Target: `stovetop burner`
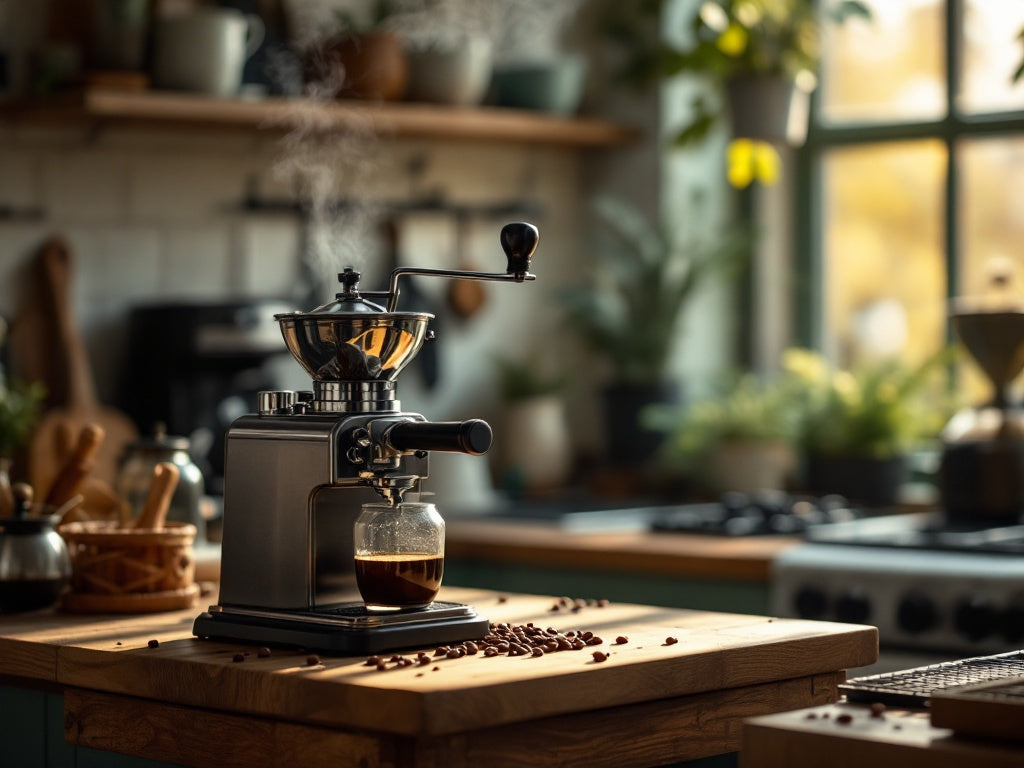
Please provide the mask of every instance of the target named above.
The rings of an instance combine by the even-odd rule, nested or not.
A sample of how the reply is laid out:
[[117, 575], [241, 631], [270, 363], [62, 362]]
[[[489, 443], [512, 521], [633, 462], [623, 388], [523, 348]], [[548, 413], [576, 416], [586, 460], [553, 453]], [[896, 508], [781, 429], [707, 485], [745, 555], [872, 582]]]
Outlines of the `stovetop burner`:
[[868, 515], [869, 511], [851, 506], [847, 499], [838, 495], [818, 497], [788, 495], [783, 492], [766, 492], [755, 494], [734, 492], [724, 494], [718, 502], [683, 505], [661, 509], [650, 520], [650, 530], [662, 532], [695, 533], [731, 536], [802, 535], [811, 530], [858, 520]]
[[806, 532], [805, 537], [809, 542], [888, 548], [1015, 555], [1024, 554], [1024, 525], [1018, 524], [997, 527], [948, 525], [940, 511], [882, 516], [818, 527]]

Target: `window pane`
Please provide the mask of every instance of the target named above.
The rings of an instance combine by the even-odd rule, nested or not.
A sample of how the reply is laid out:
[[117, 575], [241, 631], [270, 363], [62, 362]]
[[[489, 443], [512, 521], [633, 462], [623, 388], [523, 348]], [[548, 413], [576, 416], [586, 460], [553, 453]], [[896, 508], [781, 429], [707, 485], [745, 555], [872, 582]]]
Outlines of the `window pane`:
[[[959, 154], [960, 179], [962, 203], [960, 207], [962, 256], [958, 273], [959, 287], [957, 292], [964, 296], [977, 296], [985, 294], [993, 260], [997, 259], [1012, 266], [1016, 271], [1009, 291], [1016, 301], [1024, 294], [1024, 264], [1020, 259], [1021, 245], [1024, 240], [1024, 210], [1018, 204], [1024, 194], [1024, 138], [1018, 136], [965, 140]], [[974, 364], [964, 368], [966, 389], [973, 401], [979, 402], [991, 395], [991, 386]]]
[[937, 118], [945, 115], [944, 16], [941, 0], [870, 0], [871, 20], [851, 19], [842, 25], [825, 24], [823, 28], [823, 48], [825, 52], [820, 93], [821, 101], [821, 119], [827, 123], [877, 121], [895, 122]]
[[[1024, 195], [1024, 139], [1019, 134], [1012, 137], [970, 139], [964, 141], [960, 153], [962, 264], [959, 273], [960, 284], [958, 292], [965, 295], [977, 295], [985, 289], [988, 264], [993, 257], [1009, 258], [1020, 270], [1022, 245], [1024, 241], [1024, 209], [1020, 206]], [[1024, 283], [1017, 283], [1017, 296], [1024, 295]], [[1024, 274], [1017, 274], [1017, 281], [1024, 279]]]
[[1024, 3], [1019, 0], [967, 0], [964, 18], [963, 79], [961, 92], [958, 97], [958, 109], [966, 112], [999, 111], [1024, 108], [1024, 79], [1015, 85], [1010, 81], [1022, 58], [1022, 46], [1016, 38], [1024, 26]]
[[945, 340], [946, 302], [946, 273], [942, 216], [946, 154], [941, 141], [926, 140], [832, 150], [826, 154], [823, 171], [823, 248], [826, 349], [837, 360], [845, 363], [863, 354], [900, 353], [907, 361], [920, 361], [940, 348]]

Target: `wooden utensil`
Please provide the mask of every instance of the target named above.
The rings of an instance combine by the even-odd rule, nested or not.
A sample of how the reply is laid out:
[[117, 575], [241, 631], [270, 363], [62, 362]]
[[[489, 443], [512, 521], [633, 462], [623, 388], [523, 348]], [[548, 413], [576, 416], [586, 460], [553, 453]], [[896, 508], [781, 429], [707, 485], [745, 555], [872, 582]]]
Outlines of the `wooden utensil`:
[[45, 498], [45, 503], [59, 508], [78, 493], [81, 486], [93, 470], [95, 457], [103, 442], [105, 435], [103, 428], [96, 424], [87, 424], [80, 432], [76, 445], [56, 477]]
[[136, 530], [143, 529], [158, 529], [163, 528], [173, 493], [177, 486], [180, 475], [178, 467], [170, 462], [161, 462], [154, 467], [153, 477], [144, 506], [133, 526]]
[[[52, 237], [44, 243], [34, 260], [35, 295], [16, 319], [12, 332], [12, 373], [21, 379], [43, 382], [48, 390], [48, 408], [42, 416], [29, 442], [27, 453], [27, 473], [36, 488], [50, 488], [67, 455], [67, 435], [78, 435], [86, 425], [96, 424], [104, 431], [105, 437], [94, 458], [94, 475], [112, 485], [117, 473], [119, 457], [125, 445], [137, 439], [138, 432], [133, 422], [118, 410], [102, 405], [98, 400], [86, 350], [74, 320], [70, 300], [72, 257], [68, 244], [61, 237]], [[28, 344], [41, 345], [34, 352], [26, 349]], [[38, 349], [47, 350], [41, 357]], [[36, 327], [25, 327], [32, 322]]]

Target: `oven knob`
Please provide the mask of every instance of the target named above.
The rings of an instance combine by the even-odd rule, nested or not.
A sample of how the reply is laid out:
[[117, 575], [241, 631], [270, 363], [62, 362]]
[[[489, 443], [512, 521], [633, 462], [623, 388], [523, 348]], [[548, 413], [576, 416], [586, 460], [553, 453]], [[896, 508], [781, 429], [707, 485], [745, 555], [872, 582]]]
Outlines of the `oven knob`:
[[929, 630], [936, 626], [939, 618], [937, 610], [932, 600], [925, 594], [918, 592], [911, 592], [903, 597], [900, 601], [897, 610], [897, 621], [900, 628], [911, 634], [918, 634]]
[[841, 622], [857, 624], [865, 624], [871, 616], [871, 605], [868, 597], [862, 590], [848, 590], [838, 597], [836, 602], [835, 613], [836, 619]]
[[970, 640], [975, 641], [983, 639], [994, 631], [996, 623], [996, 613], [990, 602], [980, 597], [974, 596], [958, 602], [954, 610], [953, 621], [955, 629]]
[[1004, 610], [999, 618], [999, 627], [1002, 635], [1010, 643], [1017, 644], [1024, 639], [1024, 598], [1017, 598]]
[[828, 600], [824, 591], [817, 587], [805, 586], [799, 589], [795, 595], [793, 604], [798, 616], [805, 619], [819, 619], [824, 617], [828, 608]]

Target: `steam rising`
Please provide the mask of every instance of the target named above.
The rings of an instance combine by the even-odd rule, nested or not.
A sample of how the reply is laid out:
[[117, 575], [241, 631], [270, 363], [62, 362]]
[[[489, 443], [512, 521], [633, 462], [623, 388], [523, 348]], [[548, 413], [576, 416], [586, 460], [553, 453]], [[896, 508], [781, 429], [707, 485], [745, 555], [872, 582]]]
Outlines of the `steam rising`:
[[[287, 116], [291, 129], [281, 142], [282, 155], [274, 167], [274, 176], [294, 186], [296, 196], [306, 205], [304, 263], [312, 289], [323, 295], [342, 266], [350, 265], [363, 270], [376, 244], [377, 222], [382, 211], [369, 199], [370, 182], [383, 164], [371, 114], [352, 114], [342, 126], [337, 125], [337, 113], [329, 114], [322, 107], [332, 104], [345, 76], [339, 67], [321, 69], [324, 79], [303, 84], [303, 98]], [[377, 27], [398, 34], [410, 48], [447, 47], [459, 45], [468, 36], [485, 36], [493, 44], [496, 64], [554, 56], [561, 48], [560, 34], [582, 4], [577, 0], [391, 0], [389, 15]], [[325, 41], [339, 34], [372, 27], [374, 0], [286, 0], [291, 46], [308, 60]]]

